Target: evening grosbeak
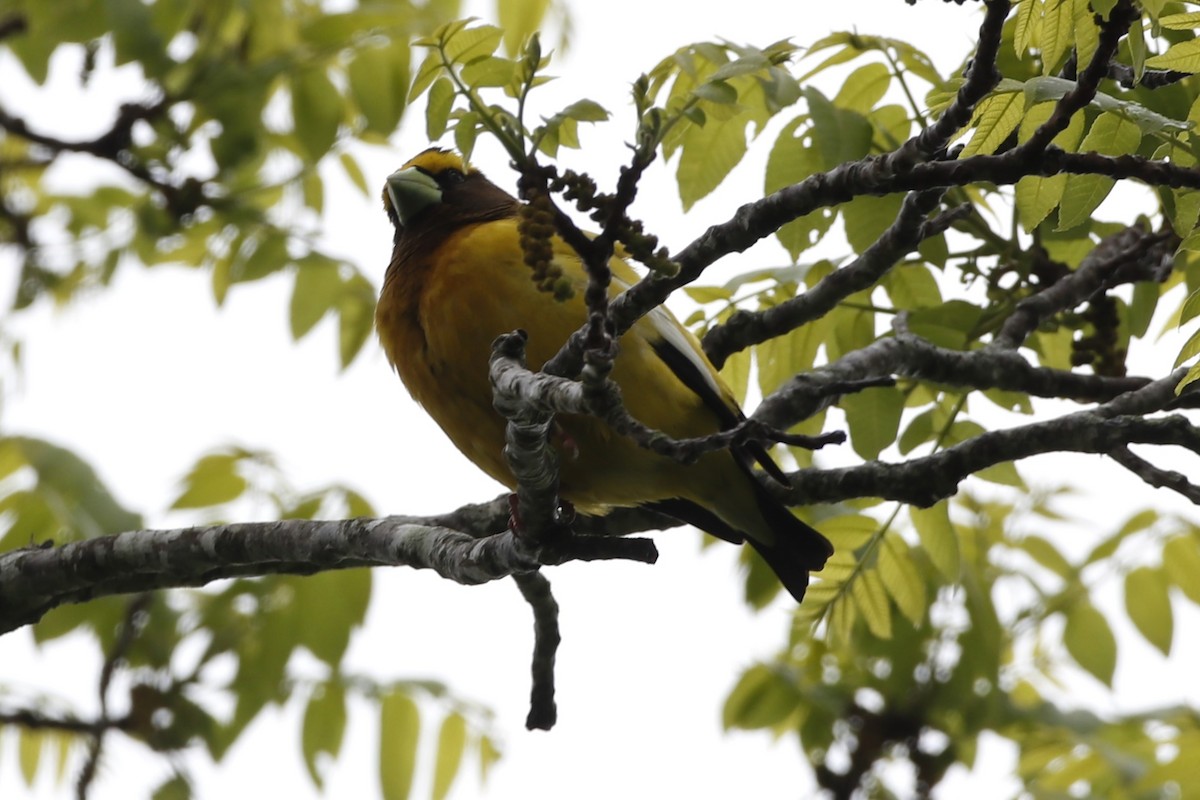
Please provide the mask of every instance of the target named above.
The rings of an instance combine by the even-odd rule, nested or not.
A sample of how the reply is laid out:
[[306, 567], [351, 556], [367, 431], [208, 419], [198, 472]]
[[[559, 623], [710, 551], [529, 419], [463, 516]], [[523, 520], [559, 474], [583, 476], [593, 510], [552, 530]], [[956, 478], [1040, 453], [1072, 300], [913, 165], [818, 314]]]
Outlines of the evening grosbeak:
[[[516, 487], [504, 456], [506, 420], [493, 408], [488, 369], [493, 339], [520, 328], [528, 332], [527, 361], [537, 371], [587, 319], [584, 295], [588, 279], [579, 256], [557, 236], [552, 241], [555, 263], [576, 291], [566, 302], [539, 288], [525, 262], [518, 231], [519, 202], [451, 152], [429, 148], [387, 178], [382, 202], [395, 230], [393, 251], [376, 312], [376, 326], [385, 352], [407, 388], [467, 458], [500, 483]], [[829, 542], [770, 495], [753, 474], [749, 461], [756, 460], [781, 479], [782, 473], [760, 445], [711, 452], [686, 466], [644, 448], [592, 416], [559, 415], [560, 497], [585, 513], [601, 513], [613, 506], [640, 506], [662, 512], [731, 542], [750, 541], [798, 602], [803, 597], [811, 570], [820, 570], [833, 550]], [[731, 393], [690, 333], [661, 306], [645, 316], [621, 337], [611, 377], [620, 387], [626, 408], [638, 421], [678, 439], [703, 436], [734, 426], [744, 417]], [[622, 259], [611, 259], [613, 297], [636, 282], [637, 276]]]

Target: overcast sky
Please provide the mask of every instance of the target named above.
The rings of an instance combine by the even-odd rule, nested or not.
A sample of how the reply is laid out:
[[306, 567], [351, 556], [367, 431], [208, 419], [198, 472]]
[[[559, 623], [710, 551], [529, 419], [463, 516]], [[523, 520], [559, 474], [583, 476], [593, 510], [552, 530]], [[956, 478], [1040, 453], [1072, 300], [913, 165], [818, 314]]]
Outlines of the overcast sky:
[[[734, 547], [714, 547], [700, 553], [696, 533], [673, 531], [656, 536], [663, 557], [655, 567], [615, 564], [570, 565], [547, 571], [561, 606], [563, 637], [558, 670], [560, 722], [553, 732], [525, 732], [531, 617], [511, 581], [467, 589], [412, 570], [378, 571], [369, 626], [354, 638], [346, 666], [384, 678], [435, 677], [461, 696], [493, 707], [505, 755], [483, 790], [469, 761], [452, 796], [505, 798], [722, 797], [791, 798], [805, 796], [811, 780], [793, 736], [773, 744], [766, 735], [721, 733], [720, 705], [742, 669], [777, 648], [788, 625], [788, 600], [754, 616], [742, 608]], [[470, 466], [411, 402], [373, 341], [345, 374], [336, 365], [336, 333], [328, 320], [298, 346], [288, 340], [286, 318], [290, 279], [279, 277], [233, 289], [224, 308], [214, 310], [207, 276], [183, 269], [123, 269], [114, 288], [59, 311], [43, 308], [24, 314], [14, 327], [26, 338], [27, 371], [3, 399], [4, 430], [39, 435], [70, 446], [90, 460], [122, 501], [159, 527], [182, 520], [165, 512], [191, 462], [212, 446], [234, 444], [273, 451], [295, 485], [304, 489], [340, 480], [359, 488], [384, 512], [434, 513], [495, 496], [501, 488]], [[804, 45], [834, 30], [852, 29], [910, 40], [928, 51], [942, 72], [954, 70], [972, 46], [979, 8], [928, 1], [912, 7], [898, 0], [820, 3], [743, 0], [731, 5], [610, 1], [570, 4], [574, 28], [569, 54], [551, 70], [562, 77], [544, 91], [544, 114], [584, 95], [614, 111], [615, 123], [583, 133], [584, 152], [566, 157], [603, 180], [627, 157], [623, 144], [633, 126], [627, 84], [678, 45], [717, 37], [763, 45], [788, 35]], [[200, 797], [316, 796], [300, 761], [297, 709], [264, 714], [223, 765], [196, 769]], [[114, 94], [128, 90], [128, 82], [97, 83], [85, 94], [71, 90], [78, 64], [56, 61], [50, 101], [39, 100], [0, 57], [0, 102], [50, 130], [81, 138], [108, 125]], [[675, 250], [761, 190], [762, 146], [719, 193], [683, 217], [667, 167], [653, 168], [634, 211]], [[43, 687], [92, 708], [97, 666], [89, 648], [69, 641], [35, 654], [26, 632], [0, 639], [0, 683]], [[387, 263], [392, 233], [375, 196], [363, 199], [330, 165], [326, 246], [361, 266], [378, 285]], [[372, 797], [377, 791], [376, 713], [361, 705], [353, 709], [342, 760], [330, 775], [327, 797]], [[163, 765], [136, 747], [112, 748], [93, 796], [98, 799], [135, 797], [166, 775]], [[1011, 749], [997, 745], [971, 781], [959, 773], [945, 782], [943, 796], [958, 796], [967, 781], [974, 800], [1011, 795], [1014, 784], [992, 779], [1013, 769]], [[423, 118], [409, 114], [392, 150], [363, 151], [363, 162], [373, 186], [425, 144]], [[1187, 659], [1155, 660], [1154, 696], [1129, 673], [1124, 648], [1118, 686], [1132, 702], [1178, 697]], [[45, 775], [29, 796], [16, 776], [15, 737], [0, 737], [0, 797], [64, 798]], [[713, 282], [735, 271], [780, 264], [786, 257], [780, 248], [764, 245], [717, 268]], [[475, 160], [506, 189], [514, 184], [497, 149], [483, 144]], [[427, 796], [432, 752], [422, 759], [414, 797]], [[435, 738], [439, 712], [431, 705], [423, 717], [425, 742]], [[1181, 509], [1173, 498], [1156, 493], [1150, 501]], [[470, 13], [490, 18], [490, 4], [475, 4]], [[1125, 513], [1118, 505], [1105, 512], [1113, 520]], [[1110, 465], [1096, 475], [1121, 478]]]

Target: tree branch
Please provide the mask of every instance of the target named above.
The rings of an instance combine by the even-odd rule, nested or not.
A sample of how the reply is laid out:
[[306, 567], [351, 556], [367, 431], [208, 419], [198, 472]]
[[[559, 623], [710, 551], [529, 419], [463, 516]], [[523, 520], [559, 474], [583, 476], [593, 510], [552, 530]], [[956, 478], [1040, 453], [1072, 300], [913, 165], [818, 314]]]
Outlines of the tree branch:
[[1071, 310], [1095, 294], [1123, 283], [1141, 280], [1166, 281], [1173, 258], [1171, 242], [1179, 240], [1171, 231], [1150, 234], [1135, 225], [1102, 240], [1081, 262], [1077, 269], [1053, 284], [1019, 302], [989, 346], [1009, 349], [1019, 347], [1040, 324], [1059, 312]]
[[232, 524], [159, 531], [145, 530], [74, 542], [58, 547], [31, 547], [0, 554], [0, 634], [34, 622], [57, 605], [111, 595], [165, 588], [201, 586], [217, 579], [272, 574], [308, 574], [331, 569], [378, 566], [404, 566], [436, 570], [442, 577], [470, 586], [572, 560], [624, 559], [652, 563], [657, 554], [648, 540], [577, 536], [549, 547], [538, 547], [507, 530], [480, 538], [417, 518], [391, 517], [332, 521], [293, 520]]
[[970, 210], [970, 206], [961, 206], [930, 221], [927, 216], [939, 203], [943, 193], [941, 189], [907, 195], [895, 221], [863, 254], [849, 264], [831, 273], [805, 293], [762, 312], [737, 311], [725, 324], [716, 326], [702, 339], [704, 350], [714, 365], [720, 368], [728, 357], [736, 352], [784, 334], [824, 315], [851, 294], [873, 286], [900, 260], [925, 239], [942, 233], [957, 219]]
[[1178, 415], [1148, 420], [1142, 416], [1164, 408], [1174, 396], [1174, 388], [1186, 370], [1179, 370], [1169, 376], [1122, 395], [1098, 407], [1023, 426], [987, 432], [938, 453], [900, 463], [871, 462], [855, 467], [836, 469], [806, 468], [790, 475], [794, 489], [786, 494], [791, 503], [835, 502], [864, 497], [879, 497], [926, 507], [954, 494], [965, 477], [997, 464], [1051, 452], [1109, 453], [1130, 444], [1177, 445], [1200, 454], [1200, 430], [1184, 417]]
[[558, 606], [552, 594], [549, 581], [539, 572], [513, 575], [522, 596], [533, 609], [535, 640], [531, 670], [532, 678], [530, 709], [526, 722], [527, 730], [550, 730], [556, 722], [555, 685], [554, 668], [557, 650], [561, 640], [558, 623]]

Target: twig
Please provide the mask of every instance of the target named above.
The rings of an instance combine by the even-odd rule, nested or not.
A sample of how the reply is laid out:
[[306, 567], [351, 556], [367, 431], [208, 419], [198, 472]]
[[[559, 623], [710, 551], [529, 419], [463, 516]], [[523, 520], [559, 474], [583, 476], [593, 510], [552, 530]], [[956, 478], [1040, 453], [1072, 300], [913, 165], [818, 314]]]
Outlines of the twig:
[[1165, 280], [1169, 273], [1159, 268], [1165, 258], [1170, 265], [1171, 248], [1163, 247], [1176, 237], [1171, 231], [1149, 234], [1136, 225], [1105, 238], [1082, 261], [1077, 269], [1057, 282], [1020, 301], [989, 346], [1009, 349], [1019, 347], [1040, 324], [1057, 313], [1075, 308], [1097, 292], [1107, 290], [1121, 283], [1139, 280]]
[[1124, 446], [1120, 446], [1110, 451], [1108, 455], [1152, 487], [1170, 489], [1180, 494], [1196, 505], [1200, 505], [1200, 487], [1190, 482], [1186, 476], [1179, 472], [1160, 468], [1141, 458]]
[[807, 292], [762, 312], [738, 311], [725, 324], [716, 326], [704, 337], [703, 346], [712, 363], [720, 369], [729, 355], [786, 333], [823, 316], [849, 295], [872, 286], [902, 258], [926, 238], [940, 234], [969, 210], [970, 206], [960, 206], [929, 221], [926, 217], [939, 204], [943, 191], [938, 189], [907, 195], [895, 221], [863, 254], [849, 264], [829, 274]]
[[522, 595], [533, 610], [535, 639], [531, 670], [532, 678], [530, 709], [526, 722], [527, 730], [549, 730], [555, 724], [557, 717], [554, 668], [557, 650], [561, 640], [558, 623], [558, 606], [553, 596], [549, 581], [539, 572], [513, 575]]

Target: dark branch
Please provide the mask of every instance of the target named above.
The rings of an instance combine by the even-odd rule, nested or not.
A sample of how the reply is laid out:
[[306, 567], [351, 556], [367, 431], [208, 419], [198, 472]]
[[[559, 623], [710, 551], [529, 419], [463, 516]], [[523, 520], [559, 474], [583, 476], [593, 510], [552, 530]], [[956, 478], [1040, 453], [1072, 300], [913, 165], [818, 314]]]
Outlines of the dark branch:
[[514, 579], [524, 598], [530, 605], [534, 614], [534, 628], [535, 640], [531, 671], [532, 681], [530, 709], [526, 722], [527, 730], [550, 730], [556, 722], [555, 685], [554, 668], [557, 650], [561, 640], [558, 623], [558, 606], [552, 594], [549, 581], [539, 572], [514, 575]]
[[1135, 225], [1102, 240], [1082, 261], [1075, 271], [1035, 294], [1020, 301], [992, 342], [993, 347], [1018, 348], [1040, 324], [1060, 312], [1073, 309], [1097, 293], [1125, 283], [1143, 280], [1163, 281], [1168, 277], [1177, 238], [1172, 232], [1148, 233]]
[[1139, 12], [1126, 0], [1121, 0], [1110, 11], [1108, 19], [1102, 23], [1096, 49], [1091, 60], [1083, 72], [1077, 76], [1074, 87], [1058, 100], [1049, 118], [1023, 143], [1017, 147], [1016, 151], [1037, 152], [1044, 150], [1059, 133], [1065, 129], [1074, 115], [1084, 109], [1096, 96], [1100, 83], [1108, 74], [1109, 66], [1115, 56], [1121, 38], [1127, 31], [1130, 24]]
[[976, 106], [1003, 78], [996, 66], [1004, 23], [1012, 5], [1006, 0], [994, 0], [987, 3], [985, 15], [979, 31], [979, 43], [965, 80], [953, 101], [939, 119], [888, 156], [887, 171], [900, 171], [945, 149], [955, 134], [969, 123]]
[[1181, 371], [1118, 397], [1104, 405], [1037, 423], [985, 433], [940, 452], [898, 464], [877, 461], [842, 469], [804, 469], [790, 475], [794, 488], [787, 496], [792, 503], [834, 502], [863, 497], [878, 497], [926, 507], [954, 494], [968, 476], [1001, 463], [1052, 452], [1110, 453], [1129, 444], [1176, 445], [1200, 454], [1200, 429], [1181, 415], [1146, 420], [1143, 415], [1163, 409], [1174, 396], [1174, 388], [1185, 371]]
[[1136, 455], [1125, 446], [1120, 446], [1107, 453], [1115, 461], [1153, 487], [1170, 489], [1180, 494], [1196, 505], [1200, 505], [1200, 487], [1190, 481], [1184, 474], [1174, 471], [1161, 469]]
[[926, 217], [940, 203], [941, 189], [908, 195], [895, 221], [858, 259], [828, 275], [810, 290], [799, 296], [761, 312], [738, 311], [726, 323], [715, 327], [704, 337], [703, 344], [706, 353], [715, 366], [721, 367], [729, 355], [786, 333], [823, 316], [851, 294], [873, 286], [902, 258], [914, 249], [923, 239], [940, 234], [970, 208], [960, 207], [929, 221]]

